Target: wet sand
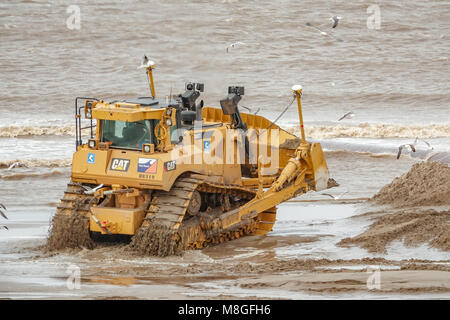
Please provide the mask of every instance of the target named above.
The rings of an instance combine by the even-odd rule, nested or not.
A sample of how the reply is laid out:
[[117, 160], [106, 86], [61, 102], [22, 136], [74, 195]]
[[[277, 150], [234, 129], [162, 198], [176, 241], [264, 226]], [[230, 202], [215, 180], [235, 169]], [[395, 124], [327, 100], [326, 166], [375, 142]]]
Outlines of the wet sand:
[[[353, 299], [368, 298], [372, 299], [399, 298], [448, 298], [450, 291], [450, 260], [431, 261], [427, 260], [389, 260], [382, 258], [369, 258], [344, 260], [318, 259], [276, 259], [274, 251], [278, 247], [314, 241], [308, 238], [282, 237], [262, 237], [236, 240], [236, 244], [220, 245], [203, 250], [186, 252], [182, 257], [168, 257], [164, 258], [135, 256], [128, 251], [125, 245], [105, 246], [92, 250], [68, 250], [53, 255], [43, 254], [35, 248], [24, 250], [35, 255], [17, 259], [9, 268], [15, 269], [14, 275], [4, 277], [5, 266], [1, 267], [3, 275], [0, 282], [0, 298], [31, 299], [37, 298], [78, 299], [254, 299], [310, 299], [347, 298]], [[75, 265], [80, 267], [80, 290], [67, 288], [68, 268]], [[379, 271], [379, 286], [368, 279]], [[16, 277], [22, 273], [23, 277]]]
[[[345, 235], [337, 234], [340, 223], [345, 223], [351, 234], [360, 234], [362, 225], [371, 225], [374, 215], [353, 214], [360, 211], [351, 207], [347, 218], [344, 214], [327, 221], [311, 214], [298, 222], [292, 219], [297, 203], [288, 203], [282, 206], [278, 228], [267, 236], [252, 236], [200, 250], [186, 252], [181, 256], [159, 257], [144, 257], [131, 251], [126, 244], [112, 245], [102, 244], [93, 249], [67, 249], [52, 253], [44, 253], [42, 249], [45, 239], [18, 241], [11, 242], [7, 254], [3, 252], [0, 267], [0, 298], [27, 299], [224, 299], [346, 299], [386, 299], [409, 298], [446, 299], [450, 296], [450, 253], [423, 245], [412, 247], [406, 254], [418, 258], [412, 259], [396, 254], [396, 250], [401, 250], [405, 255], [405, 246], [399, 242], [389, 245], [386, 253], [370, 253], [357, 247], [340, 247], [334, 245]], [[74, 266], [80, 269], [80, 289], [69, 289], [67, 283], [70, 272]], [[311, 206], [325, 213], [335, 206], [355, 206], [346, 204], [334, 205], [315, 203]], [[293, 234], [289, 226], [296, 228], [301, 225], [311, 230], [308, 235]], [[376, 274], [379, 270], [379, 286], [368, 280]], [[368, 208], [366, 203], [358, 205], [359, 209]]]
[[[247, 237], [201, 250], [185, 252], [182, 256], [154, 257], [137, 255], [124, 244], [114, 245], [102, 244], [93, 249], [66, 249], [51, 253], [42, 251], [58, 197], [62, 195], [69, 173], [68, 168], [62, 169], [62, 174], [49, 175], [44, 189], [40, 179], [24, 177], [16, 180], [6, 179], [0, 188], [9, 204], [20, 190], [38, 190], [19, 204], [8, 206], [8, 231], [0, 232], [0, 299], [260, 299], [264, 298], [279, 299], [408, 299], [412, 298], [445, 299], [450, 298], [450, 253], [441, 247], [432, 247], [431, 238], [425, 237], [420, 241], [409, 243], [402, 236], [389, 238], [384, 244], [384, 250], [371, 250], [360, 241], [339, 245], [345, 239], [361, 239], [385, 217], [394, 217], [407, 209], [407, 220], [422, 212], [447, 212], [450, 208], [439, 206], [401, 208], [367, 200], [398, 177], [408, 172], [415, 161], [405, 158], [397, 162], [389, 157], [374, 158], [370, 156], [333, 152], [326, 157], [333, 176], [342, 185], [326, 191], [338, 195], [348, 188], [350, 192], [337, 201], [318, 193], [313, 192], [280, 205], [274, 230], [266, 236]], [[77, 267], [80, 275], [80, 289], [70, 289], [66, 283]], [[27, 173], [30, 169], [18, 168], [16, 174]], [[51, 172], [52, 168], [43, 168], [43, 173]], [[360, 175], [356, 180], [349, 172]], [[369, 238], [364, 241], [372, 244], [374, 239]], [[391, 173], [384, 174], [387, 167]], [[411, 185], [411, 181], [405, 180], [406, 184]]]

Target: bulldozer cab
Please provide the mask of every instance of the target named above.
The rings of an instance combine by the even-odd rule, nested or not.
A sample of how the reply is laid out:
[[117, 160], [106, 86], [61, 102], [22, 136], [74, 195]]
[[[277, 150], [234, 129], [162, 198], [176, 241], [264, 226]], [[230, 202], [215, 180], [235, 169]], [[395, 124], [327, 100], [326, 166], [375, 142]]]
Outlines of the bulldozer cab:
[[[154, 145], [154, 150], [164, 151], [164, 146], [168, 146], [179, 141], [178, 137], [173, 138], [173, 133], [179, 126], [178, 114], [179, 104], [176, 100], [162, 101], [157, 99], [145, 97], [139, 98], [133, 100], [115, 101], [107, 102], [93, 98], [88, 98], [78, 97], [76, 100], [76, 147], [77, 149], [84, 144], [81, 137], [85, 135], [85, 130], [90, 130], [88, 146], [95, 147], [98, 145], [102, 148], [108, 148], [141, 151], [145, 145]], [[83, 110], [84, 108], [84, 118], [91, 122], [86, 126], [82, 126]], [[80, 102], [83, 101], [84, 105]]]

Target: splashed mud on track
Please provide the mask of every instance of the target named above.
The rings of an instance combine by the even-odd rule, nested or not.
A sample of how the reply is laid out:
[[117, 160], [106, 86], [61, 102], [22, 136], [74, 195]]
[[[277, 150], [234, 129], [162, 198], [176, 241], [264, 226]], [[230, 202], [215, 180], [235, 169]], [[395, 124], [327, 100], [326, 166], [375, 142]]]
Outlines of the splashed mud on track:
[[84, 247], [90, 249], [94, 249], [94, 243], [91, 239], [89, 232], [89, 218], [75, 212], [73, 215], [66, 215], [60, 214], [53, 217], [52, 223], [49, 232], [49, 237], [45, 246], [45, 250], [49, 251], [53, 251], [66, 248], [80, 248]]

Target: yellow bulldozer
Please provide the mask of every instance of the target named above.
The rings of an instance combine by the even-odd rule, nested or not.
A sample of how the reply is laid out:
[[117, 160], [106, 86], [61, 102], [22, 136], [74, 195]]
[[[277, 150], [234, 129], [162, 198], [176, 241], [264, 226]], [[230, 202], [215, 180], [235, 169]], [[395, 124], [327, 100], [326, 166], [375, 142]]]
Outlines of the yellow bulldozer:
[[[153, 77], [154, 63], [144, 57], [143, 66], [146, 70], [150, 86], [151, 96], [129, 100], [108, 102], [93, 98], [79, 97], [75, 99], [76, 151], [73, 155], [71, 180], [54, 216], [49, 241], [62, 241], [59, 246], [81, 246], [86, 240], [79, 240], [80, 233], [85, 234], [89, 241], [113, 240], [120, 237], [128, 239], [131, 248], [146, 254], [165, 256], [189, 249], [196, 249], [248, 235], [262, 235], [271, 231], [275, 222], [278, 204], [312, 190], [318, 191], [327, 188], [329, 177], [327, 165], [320, 144], [307, 142], [304, 134], [301, 104], [302, 86], [292, 86], [292, 103], [297, 100], [301, 138], [282, 129], [274, 123], [259, 115], [240, 112], [238, 104], [244, 94], [244, 87], [230, 86], [226, 97], [220, 101], [221, 108], [208, 107], [196, 102], [204, 88], [202, 83], [188, 83], [184, 93], [160, 99], [156, 97]], [[82, 128], [82, 117], [90, 124]], [[61, 226], [70, 219], [72, 226]], [[75, 220], [79, 227], [73, 226]]]

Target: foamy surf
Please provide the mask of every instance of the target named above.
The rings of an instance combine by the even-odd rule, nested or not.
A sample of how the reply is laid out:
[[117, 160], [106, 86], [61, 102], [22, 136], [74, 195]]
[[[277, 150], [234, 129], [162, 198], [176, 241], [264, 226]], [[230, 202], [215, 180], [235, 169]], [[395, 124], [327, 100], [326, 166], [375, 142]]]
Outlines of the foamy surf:
[[[385, 143], [373, 143], [373, 141], [368, 140], [352, 141], [335, 139], [337, 140], [330, 140], [320, 141], [323, 148], [326, 154], [332, 157], [344, 153], [353, 153], [362, 154], [377, 158], [392, 157], [396, 157], [398, 153], [398, 145], [396, 145], [394, 141], [385, 141]], [[450, 165], [450, 151], [425, 148], [421, 146], [416, 148], [416, 152], [405, 152], [401, 154], [401, 157], [407, 157], [433, 162], [438, 162]]]
[[64, 172], [58, 169], [54, 169], [48, 172], [31, 172], [15, 173], [1, 174], [0, 172], [0, 180], [18, 180], [34, 178], [49, 178], [62, 175]]
[[[379, 138], [414, 138], [416, 137], [427, 138], [450, 137], [450, 123], [440, 124], [418, 125], [406, 125], [378, 124], [362, 123], [357, 125], [305, 125], [305, 132], [307, 137], [315, 139], [322, 139], [342, 137]], [[12, 138], [26, 136], [36, 136], [53, 135], [60, 136], [64, 135], [71, 136], [75, 136], [75, 129], [73, 125], [55, 126], [38, 126], [27, 125], [23, 126], [6, 126], [0, 127], [0, 137]], [[287, 128], [289, 132], [299, 135], [299, 129], [296, 125], [296, 127]]]
[[56, 135], [60, 136], [64, 135], [75, 136], [75, 130], [74, 126], [32, 126], [28, 125], [26, 126], [6, 126], [0, 127], [0, 137], [12, 138], [16, 137], [27, 136], [35, 136], [52, 135]]
[[[347, 125], [321, 126], [313, 125], [311, 126], [305, 125], [305, 133], [308, 138], [318, 139], [322, 139], [344, 137], [367, 138], [413, 138], [417, 137], [424, 138], [450, 137], [450, 123], [440, 124], [418, 125], [404, 125], [382, 124], [377, 124], [363, 123], [355, 126]], [[298, 126], [287, 129], [288, 131], [297, 135], [300, 134]]]
[[21, 159], [14, 160], [0, 161], [0, 169], [6, 169], [10, 167], [14, 164], [16, 164], [16, 167], [24, 167], [28, 168], [43, 167], [64, 167], [71, 166], [72, 160], [70, 159]]

